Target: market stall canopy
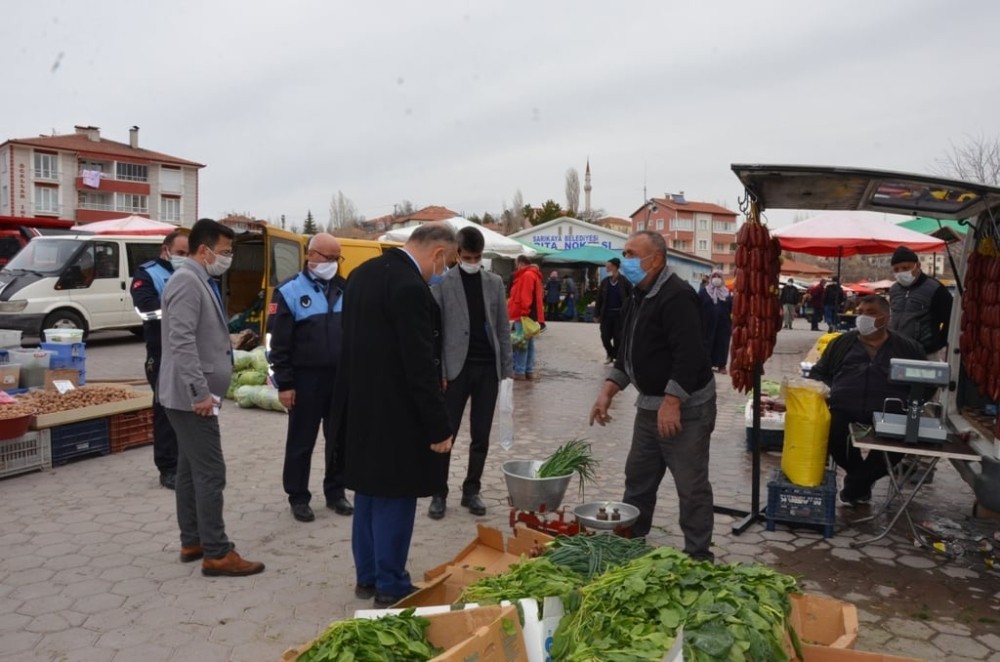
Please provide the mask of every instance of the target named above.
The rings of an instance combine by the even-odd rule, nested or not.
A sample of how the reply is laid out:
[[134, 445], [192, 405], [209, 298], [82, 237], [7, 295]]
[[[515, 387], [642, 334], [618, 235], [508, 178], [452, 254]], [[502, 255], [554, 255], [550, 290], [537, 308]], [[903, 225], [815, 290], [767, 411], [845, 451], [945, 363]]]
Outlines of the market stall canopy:
[[587, 245], [551, 254], [544, 257], [543, 264], [582, 264], [603, 265], [611, 259], [616, 257], [621, 258], [621, 251], [617, 251], [598, 245]]
[[843, 289], [851, 291], [859, 296], [863, 296], [875, 294], [875, 290], [863, 283], [851, 283], [843, 285]]
[[847, 257], [855, 255], [890, 254], [899, 246], [906, 246], [916, 252], [940, 251], [944, 248], [946, 242], [881, 219], [882, 215], [859, 212], [827, 212], [806, 220], [773, 230], [771, 234], [779, 239], [782, 250], [826, 257]]
[[869, 282], [864, 282], [860, 284], [872, 290], [886, 290], [891, 288], [897, 281], [885, 279], [877, 281]]
[[519, 239], [515, 240], [532, 250], [538, 255], [545, 256], [554, 254], [559, 252], [556, 249], [546, 248], [527, 241], [523, 241]]
[[[464, 227], [475, 227], [482, 233], [485, 241], [484, 256], [489, 257], [504, 257], [513, 258], [523, 254], [529, 257], [536, 255], [535, 250], [515, 240], [458, 216], [442, 220], [453, 227], [456, 231]], [[405, 242], [418, 226], [410, 226], [389, 231], [378, 238], [381, 241], [390, 241]]]
[[987, 185], [916, 174], [864, 169], [822, 166], [744, 164], [733, 164], [731, 168], [749, 193], [765, 209], [841, 210], [870, 211], [957, 220], [972, 218], [989, 208], [1000, 208], [1000, 188]]
[[153, 220], [142, 216], [131, 215], [127, 217], [87, 223], [72, 226], [71, 230], [106, 235], [114, 234], [139, 236], [152, 235], [167, 235], [180, 229], [177, 225]]
[[814, 277], [829, 276], [833, 275], [833, 271], [816, 265], [809, 264], [786, 258], [781, 263], [780, 274], [784, 276], [794, 275]]
[[943, 220], [927, 217], [920, 217], [898, 223], [898, 225], [914, 231], [933, 236], [950, 243], [961, 240], [967, 233], [970, 226], [963, 222], [949, 219]]

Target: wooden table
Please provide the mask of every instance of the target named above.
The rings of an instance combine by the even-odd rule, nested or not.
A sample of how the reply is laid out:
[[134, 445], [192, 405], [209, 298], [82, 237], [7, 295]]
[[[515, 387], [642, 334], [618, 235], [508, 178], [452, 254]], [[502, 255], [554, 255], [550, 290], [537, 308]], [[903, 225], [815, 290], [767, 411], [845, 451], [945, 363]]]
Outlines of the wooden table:
[[[981, 455], [955, 435], [949, 434], [945, 442], [940, 444], [922, 442], [913, 444], [894, 439], [875, 436], [872, 426], [851, 423], [850, 428], [851, 443], [858, 449], [866, 449], [870, 452], [881, 452], [885, 460], [890, 481], [889, 495], [873, 515], [852, 522], [861, 523], [874, 520], [890, 509], [897, 496], [901, 501], [887, 525], [874, 537], [849, 543], [853, 549], [886, 537], [901, 516], [905, 515], [916, 543], [926, 546], [930, 545], [914, 524], [909, 514], [908, 509], [914, 498], [942, 458], [972, 461], [979, 461]], [[889, 453], [897, 453], [918, 458], [930, 458], [930, 462], [923, 465], [919, 462], [912, 462], [904, 469], [897, 471], [890, 460]], [[908, 492], [904, 489], [914, 477], [916, 481]]]

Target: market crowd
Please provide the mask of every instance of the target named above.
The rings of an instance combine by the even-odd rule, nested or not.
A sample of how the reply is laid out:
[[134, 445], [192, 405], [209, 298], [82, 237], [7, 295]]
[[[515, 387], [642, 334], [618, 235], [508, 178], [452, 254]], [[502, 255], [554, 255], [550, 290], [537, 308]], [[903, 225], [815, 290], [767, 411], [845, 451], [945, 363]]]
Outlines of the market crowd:
[[[536, 380], [535, 337], [546, 329], [546, 315], [561, 317], [558, 272], [547, 278], [525, 257], [518, 258], [508, 294], [500, 277], [483, 269], [484, 237], [475, 227], [455, 231], [443, 222], [417, 227], [404, 245], [360, 264], [346, 280], [338, 270], [343, 261], [339, 240], [323, 232], [310, 238], [301, 272], [277, 286], [269, 312], [267, 348], [280, 403], [289, 411], [282, 479], [292, 517], [305, 523], [315, 520], [308, 483], [313, 452], [320, 430], [325, 441], [323, 495], [327, 508], [351, 517], [357, 596], [387, 607], [414, 590], [406, 566], [419, 497], [431, 497], [427, 516], [441, 520], [448, 510], [450, 454], [467, 407], [471, 410], [468, 461], [459, 504], [475, 516], [487, 513], [480, 491], [501, 380]], [[590, 423], [607, 424], [612, 399], [630, 384], [638, 392], [632, 438], [626, 462], [623, 500], [640, 510], [631, 534], [644, 537], [650, 530], [660, 484], [668, 469], [676, 486], [685, 552], [695, 559], [712, 561], [713, 495], [709, 475], [709, 442], [716, 422], [716, 373], [726, 373], [733, 301], [720, 273], [712, 273], [697, 291], [666, 267], [667, 247], [661, 234], [645, 231], [630, 235], [621, 257], [610, 260], [596, 293], [595, 314], [610, 370], [589, 413]], [[244, 576], [264, 571], [264, 563], [243, 559], [226, 535], [222, 508], [226, 476], [218, 413], [231, 378], [233, 350], [218, 280], [232, 263], [234, 232], [211, 219], [200, 219], [187, 237], [174, 233], [165, 238], [159, 257], [140, 266], [131, 290], [147, 331], [146, 373], [154, 391], [154, 460], [164, 486], [175, 490], [182, 562], [200, 561], [205, 576]], [[938, 282], [920, 273], [917, 257], [902, 247], [891, 260], [899, 286], [888, 303], [878, 297], [861, 300], [855, 330], [836, 339], [814, 373], [832, 385], [831, 455], [849, 472], [842, 498], [853, 502], [870, 497], [870, 485], [883, 474], [839, 438], [849, 422], [870, 417], [875, 399], [893, 393], [886, 381], [891, 356], [922, 357], [942, 349], [950, 297]], [[838, 283], [809, 295], [814, 309], [836, 314]], [[793, 307], [792, 294], [781, 293], [782, 304]], [[869, 398], [855, 397], [867, 383]]]

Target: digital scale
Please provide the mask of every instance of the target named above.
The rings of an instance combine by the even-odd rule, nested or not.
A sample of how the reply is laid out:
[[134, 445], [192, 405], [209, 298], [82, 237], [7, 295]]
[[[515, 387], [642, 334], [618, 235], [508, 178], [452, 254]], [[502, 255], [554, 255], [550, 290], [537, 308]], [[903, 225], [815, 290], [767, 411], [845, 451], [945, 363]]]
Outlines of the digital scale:
[[[934, 391], [927, 386], [939, 387], [947, 385], [950, 378], [950, 369], [948, 363], [892, 358], [890, 362], [889, 382], [911, 385], [910, 394], [906, 400], [898, 398], [886, 398], [883, 405], [883, 411], [874, 413], [874, 427], [876, 436], [898, 438], [907, 443], [945, 443], [947, 436], [947, 431], [939, 417], [923, 416], [927, 397]], [[899, 404], [904, 414], [886, 413], [885, 408], [891, 402]], [[940, 410], [939, 403], [928, 403], [936, 406]]]

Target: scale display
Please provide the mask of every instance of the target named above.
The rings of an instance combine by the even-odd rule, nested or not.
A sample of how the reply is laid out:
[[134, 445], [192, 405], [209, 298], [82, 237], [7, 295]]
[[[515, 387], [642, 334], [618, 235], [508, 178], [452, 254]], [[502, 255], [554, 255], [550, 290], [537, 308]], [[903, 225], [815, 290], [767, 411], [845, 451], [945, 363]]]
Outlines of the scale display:
[[890, 360], [890, 380], [897, 383], [939, 385], [946, 385], [950, 377], [950, 366], [944, 362], [921, 361], [895, 358]]

